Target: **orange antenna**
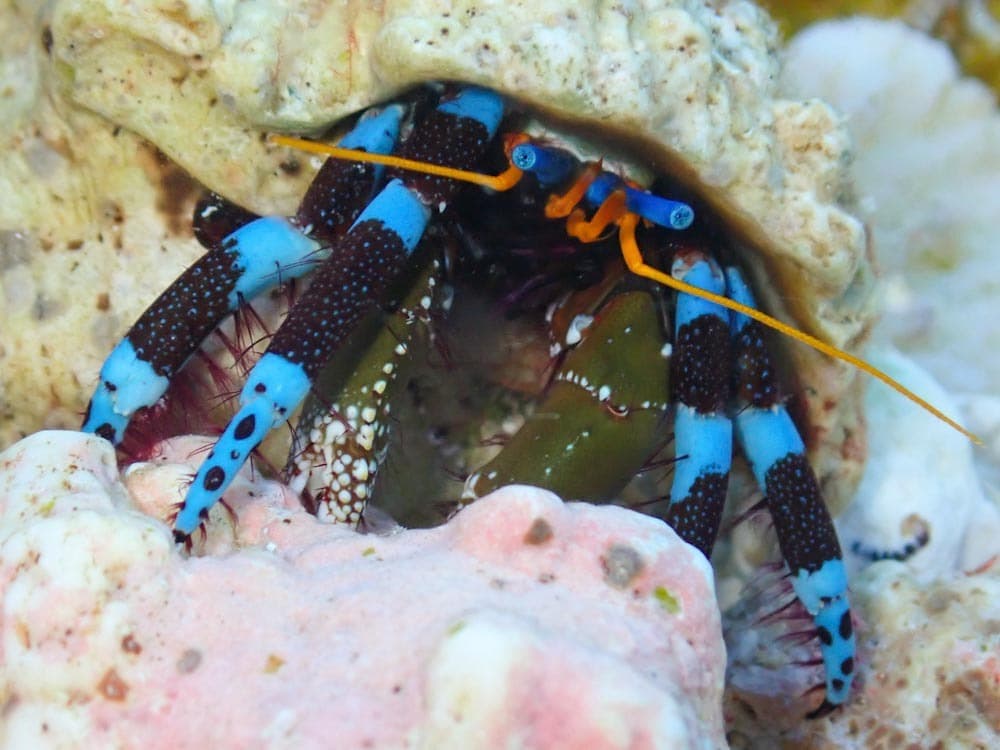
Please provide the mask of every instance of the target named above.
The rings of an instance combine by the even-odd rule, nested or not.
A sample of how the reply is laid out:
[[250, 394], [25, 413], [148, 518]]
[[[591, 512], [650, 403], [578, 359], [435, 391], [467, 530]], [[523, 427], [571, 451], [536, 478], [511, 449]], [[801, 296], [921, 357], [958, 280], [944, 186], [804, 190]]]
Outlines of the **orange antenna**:
[[273, 143], [337, 159], [378, 164], [420, 173], [444, 177], [483, 186], [499, 191], [506, 191], [518, 183], [524, 172], [513, 164], [500, 175], [495, 176], [418, 161], [392, 155], [385, 155], [359, 150], [343, 148], [273, 133], [268, 139]]
[[646, 264], [636, 241], [634, 232], [639, 219], [635, 214], [628, 214], [621, 221], [619, 227], [620, 244], [625, 262], [631, 272], [677, 290], [712, 302], [730, 310], [740, 313], [761, 323], [832, 358], [845, 362], [875, 378], [965, 436], [977, 445], [983, 445], [983, 441], [975, 434], [884, 372], [862, 359], [795, 328], [757, 309], [689, 284]]
[[[635, 230], [641, 216], [625, 208], [624, 188], [613, 190], [600, 205], [594, 218], [587, 222], [571, 211], [585, 196], [587, 188], [600, 173], [599, 165], [588, 165], [566, 195], [552, 198], [546, 211], [549, 218], [568, 216], [568, 232], [584, 242], [595, 242], [609, 223], [618, 224], [621, 250], [626, 265], [631, 272], [665, 286], [714, 303], [755, 320], [834, 359], [847, 363], [875, 378], [965, 436], [978, 446], [984, 442], [975, 434], [884, 372], [860, 358], [793, 327], [759, 310], [684, 282], [645, 263], [635, 237]], [[512, 161], [508, 169], [496, 176], [438, 165], [391, 155], [385, 155], [334, 146], [272, 133], [268, 138], [272, 143], [338, 159], [378, 164], [416, 172], [444, 177], [503, 191], [510, 189], [520, 181], [525, 172]], [[517, 135], [507, 139], [506, 149], [509, 157], [513, 148], [527, 140], [525, 136]]]

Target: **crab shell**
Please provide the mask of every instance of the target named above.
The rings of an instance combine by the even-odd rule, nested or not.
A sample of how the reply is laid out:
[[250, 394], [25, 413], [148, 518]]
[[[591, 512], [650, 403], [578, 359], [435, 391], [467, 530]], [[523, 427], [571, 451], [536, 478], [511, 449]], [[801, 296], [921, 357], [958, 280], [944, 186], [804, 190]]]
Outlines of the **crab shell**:
[[[27, 122], [46, 126], [13, 131], [14, 147], [54, 150], [68, 187], [47, 214], [23, 200], [21, 225], [28, 242], [58, 248], [77, 232], [88, 260], [83, 285], [94, 284], [79, 312], [73, 336], [64, 336], [79, 394], [55, 384], [49, 389], [61, 407], [81, 410], [101, 359], [142, 308], [199, 252], [180, 218], [192, 195], [166, 189], [165, 167], [133, 134], [145, 139], [202, 184], [259, 213], [291, 214], [316, 166], [294, 168], [306, 159], [265, 143], [264, 131], [320, 133], [342, 118], [424, 81], [447, 80], [488, 85], [536, 111], [551, 127], [591, 137], [594, 151], [633, 164], [637, 174], [668, 173], [689, 185], [727, 223], [767, 310], [844, 349], [857, 349], [873, 320], [872, 270], [863, 224], [848, 212], [848, 139], [835, 113], [821, 101], [785, 101], [776, 90], [780, 63], [775, 28], [752, 3], [654, 0], [580, 4], [569, 0], [450, 2], [387, 0], [381, 3], [316, 0], [271, 0], [223, 4], [192, 0], [112, 2], [64, 0], [29, 18], [36, 32], [32, 55], [42, 96], [25, 109]], [[855, 485], [865, 451], [856, 372], [799, 345], [788, 345], [814, 463], [835, 512]], [[174, 195], [177, 210], [152, 214], [138, 203], [152, 191], [158, 200]], [[23, 384], [7, 383], [27, 402], [42, 368], [24, 366]], [[24, 167], [42, 200], [37, 156]], [[125, 215], [109, 228], [108, 204]], [[150, 190], [134, 174], [138, 160]]]

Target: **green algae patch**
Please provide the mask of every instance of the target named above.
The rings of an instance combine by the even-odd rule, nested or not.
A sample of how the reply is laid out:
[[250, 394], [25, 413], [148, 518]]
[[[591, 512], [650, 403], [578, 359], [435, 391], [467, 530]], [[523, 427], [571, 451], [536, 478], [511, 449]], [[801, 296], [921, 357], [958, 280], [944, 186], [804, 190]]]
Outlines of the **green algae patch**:
[[656, 586], [653, 591], [653, 596], [663, 609], [670, 614], [679, 614], [681, 610], [681, 605], [679, 600], [666, 588], [662, 586]]

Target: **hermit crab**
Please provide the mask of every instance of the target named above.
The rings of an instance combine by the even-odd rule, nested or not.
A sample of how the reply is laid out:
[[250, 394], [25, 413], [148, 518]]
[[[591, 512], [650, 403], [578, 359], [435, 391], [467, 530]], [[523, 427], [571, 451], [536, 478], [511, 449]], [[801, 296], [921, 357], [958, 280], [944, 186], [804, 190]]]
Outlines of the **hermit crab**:
[[[580, 348], [645, 327], [640, 369], [664, 387], [670, 355], [677, 406], [675, 483], [667, 516], [685, 538], [710, 553], [718, 525], [730, 457], [726, 409], [733, 400], [738, 434], [774, 517], [797, 596], [813, 618], [826, 673], [823, 713], [846, 700], [853, 672], [854, 640], [839, 549], [820, 491], [841, 505], [864, 455], [852, 368], [806, 347], [788, 346], [782, 368], [765, 352], [763, 331], [749, 318], [755, 306], [751, 285], [771, 313], [844, 350], [860, 343], [870, 322], [871, 288], [864, 229], [843, 206], [850, 198], [841, 170], [848, 148], [832, 112], [819, 102], [784, 102], [771, 90], [777, 64], [772, 27], [752, 4], [691, 2], [626, 3], [583, 9], [564, 4], [388, 2], [376, 10], [338, 4], [257, 4], [255, 17], [237, 8], [227, 20], [199, 17], [181, 33], [164, 19], [140, 32], [167, 49], [138, 51], [149, 85], [141, 106], [100, 91], [107, 78], [137, 70], [117, 58], [97, 60], [99, 44], [66, 47], [78, 71], [72, 86], [90, 106], [148, 137], [209, 187], [227, 197], [200, 205], [200, 226], [210, 252], [159, 298], [105, 364], [83, 428], [119, 442], [133, 413], [158, 401], [170, 379], [223, 317], [266, 288], [310, 270], [330, 256], [248, 379], [241, 409], [195, 479], [174, 526], [181, 541], [192, 533], [266, 431], [290, 416], [346, 333], [381, 304], [410, 314], [441, 285], [431, 265], [408, 269], [421, 281], [415, 297], [391, 287], [413, 254], [432, 215], [463, 201], [452, 178], [427, 175], [419, 165], [390, 163], [385, 171], [362, 160], [327, 163], [297, 210], [251, 193], [255, 183], [285, 151], [262, 138], [192, 143], [187, 126], [163, 125], [228, 106], [225, 121], [264, 130], [314, 134], [370, 105], [385, 105], [352, 122], [341, 145], [370, 152], [393, 151], [403, 122], [402, 156], [492, 174], [502, 158], [521, 168], [525, 213], [555, 194], [564, 204], [557, 230], [576, 241], [669, 259], [672, 275], [740, 304], [735, 316], [693, 289], [671, 301], [644, 282], [591, 279], [598, 300], [562, 330], [551, 397], [562, 382], [592, 393], [601, 410], [636, 435], [628, 412], [646, 412], [658, 429], [669, 395], [619, 397], [615, 363], [594, 354], [608, 379], [583, 374], [571, 361]], [[375, 445], [383, 416], [375, 403], [345, 406], [326, 393], [311, 404], [305, 440], [314, 450], [313, 468], [291, 461], [291, 474], [308, 474], [323, 462], [328, 480], [311, 495], [332, 519], [357, 520], [379, 461]], [[469, 477], [469, 496], [480, 493], [479, 481], [545, 481], [521, 472], [527, 459]], [[800, 438], [776, 388], [776, 370], [788, 371], [803, 434]], [[526, 139], [496, 139], [510, 110], [520, 115]], [[691, 207], [709, 220], [692, 239], [663, 239], [690, 224]], [[590, 437], [586, 425], [560, 431], [564, 454]], [[395, 365], [387, 360], [385, 377], [361, 385], [370, 400], [387, 388]], [[479, 195], [454, 220], [458, 228], [476, 223]], [[726, 363], [737, 349], [738, 389], [733, 397]], [[546, 276], [549, 240], [541, 240], [533, 258]], [[717, 244], [724, 246], [725, 275], [706, 255]], [[69, 16], [59, 34], [78, 35], [83, 17]], [[156, 57], [166, 56], [181, 75], [161, 76]], [[325, 448], [352, 442], [364, 450], [357, 454]], [[654, 446], [627, 456], [639, 468]], [[665, 340], [668, 316], [676, 326], [671, 345]], [[406, 344], [397, 339], [391, 353], [402, 357]], [[558, 473], [547, 459], [534, 468]], [[448, 82], [414, 94], [425, 82]], [[150, 117], [151, 102], [167, 114]]]

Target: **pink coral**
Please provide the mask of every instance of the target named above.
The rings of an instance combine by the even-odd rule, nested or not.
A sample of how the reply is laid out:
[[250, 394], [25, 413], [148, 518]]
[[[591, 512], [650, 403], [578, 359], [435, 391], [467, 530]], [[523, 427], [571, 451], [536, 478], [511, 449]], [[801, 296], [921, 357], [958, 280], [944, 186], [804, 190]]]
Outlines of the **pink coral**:
[[549, 492], [511, 487], [483, 499], [440, 528], [369, 536], [314, 521], [276, 482], [247, 480], [231, 500], [235, 534], [213, 520], [203, 556], [185, 556], [172, 544], [166, 525], [135, 508], [129, 491], [143, 491], [145, 507], [165, 515], [176, 498], [176, 483], [190, 472], [192, 441], [174, 441], [155, 464], [134, 468], [123, 486], [107, 442], [72, 432], [35, 434], [0, 455], [3, 717], [0, 738], [7, 746], [278, 747], [724, 747], [720, 702], [725, 658], [710, 571], [704, 559], [660, 523], [619, 508], [564, 504]]

